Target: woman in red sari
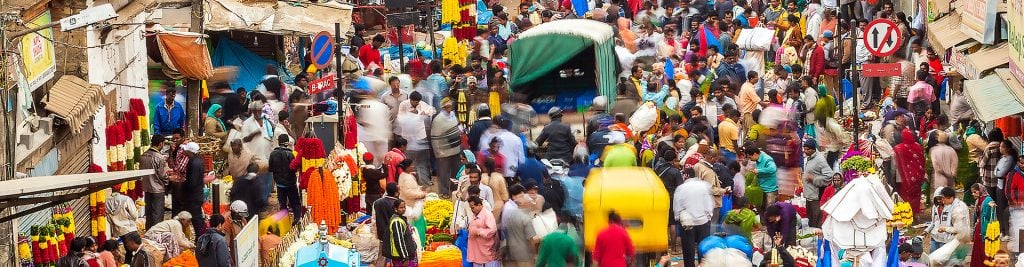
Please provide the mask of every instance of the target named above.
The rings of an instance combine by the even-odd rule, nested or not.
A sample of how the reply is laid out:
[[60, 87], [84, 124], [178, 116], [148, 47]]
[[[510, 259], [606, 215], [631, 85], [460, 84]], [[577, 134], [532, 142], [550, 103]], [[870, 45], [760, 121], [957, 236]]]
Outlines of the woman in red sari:
[[904, 129], [901, 134], [902, 138], [901, 143], [894, 148], [895, 153], [897, 182], [897, 190], [900, 196], [909, 202], [914, 213], [916, 214], [922, 210], [920, 201], [921, 189], [920, 184], [924, 181], [925, 177], [924, 165], [925, 161], [923, 149], [917, 142], [916, 136], [908, 129]]

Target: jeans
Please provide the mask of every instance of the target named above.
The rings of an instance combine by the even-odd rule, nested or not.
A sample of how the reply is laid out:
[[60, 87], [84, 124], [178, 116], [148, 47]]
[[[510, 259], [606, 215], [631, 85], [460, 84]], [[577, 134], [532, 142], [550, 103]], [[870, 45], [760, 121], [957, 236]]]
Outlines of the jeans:
[[736, 153], [723, 149], [721, 151], [722, 156], [726, 159], [726, 162], [731, 162], [736, 161], [737, 156]]
[[146, 229], [150, 229], [154, 225], [158, 223], [163, 221], [165, 210], [165, 193], [155, 193], [146, 192], [144, 195], [144, 200], [146, 204], [144, 208], [145, 214], [145, 221]]
[[431, 150], [421, 150], [419, 151], [406, 151], [406, 157], [413, 160], [414, 171], [416, 172], [416, 176], [420, 186], [428, 186], [431, 182]]
[[698, 243], [710, 235], [710, 222], [696, 226], [683, 226], [681, 231], [683, 259], [684, 261], [684, 267], [696, 267], [695, 263], [698, 257], [696, 249]]
[[997, 206], [995, 210], [996, 212], [997, 219], [1000, 223], [1000, 229], [1001, 233], [1008, 233], [1009, 224], [1008, 202], [1004, 193], [1004, 192], [996, 187], [986, 187], [987, 190], [990, 196], [992, 196]]
[[942, 242], [938, 242], [934, 240], [931, 240], [930, 246], [929, 253], [933, 252], [944, 245], [946, 244]]
[[294, 221], [296, 224], [300, 220], [304, 212], [297, 188], [290, 186], [282, 186], [278, 185], [277, 188], [277, 197], [279, 202], [279, 206], [281, 209], [288, 208], [292, 212]]

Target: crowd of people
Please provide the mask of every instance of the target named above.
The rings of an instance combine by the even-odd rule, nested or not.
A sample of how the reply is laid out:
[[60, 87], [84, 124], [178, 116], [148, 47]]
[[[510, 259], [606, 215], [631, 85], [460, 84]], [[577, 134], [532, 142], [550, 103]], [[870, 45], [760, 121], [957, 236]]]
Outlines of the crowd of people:
[[[960, 92], [939, 93], [945, 78], [940, 57], [925, 42], [922, 18], [894, 11], [892, 1], [856, 1], [840, 7], [835, 0], [705, 1], [678, 0], [589, 2], [568, 0], [525, 2], [515, 8], [492, 1], [477, 1], [493, 19], [481, 23], [465, 65], [418, 55], [405, 66], [407, 73], [387, 72], [379, 49], [388, 42], [383, 35], [370, 35], [358, 24], [350, 53], [369, 77], [387, 82], [382, 90], [345, 88], [345, 101], [306, 92], [310, 78], [300, 73], [287, 85], [272, 66], [257, 88], [232, 89], [226, 82], [213, 84], [204, 105], [203, 135], [220, 139], [226, 164], [219, 176], [232, 176], [229, 213], [204, 216], [204, 183], [211, 181], [196, 143], [185, 136], [185, 113], [173, 84], [166, 84], [164, 102], [157, 104], [151, 145], [138, 162], [157, 173], [142, 180], [146, 204], [141, 216], [131, 201], [116, 194], [106, 203], [113, 232], [128, 253], [116, 256], [118, 241], [96, 244], [87, 238], [75, 239], [60, 266], [160, 266], [160, 258], [194, 248], [200, 266], [233, 266], [232, 241], [249, 218], [274, 207], [290, 212], [298, 222], [306, 210], [294, 147], [297, 139], [312, 136], [305, 120], [313, 114], [345, 114], [346, 138], [366, 147], [361, 170], [366, 194], [350, 211], [371, 214], [381, 256], [374, 266], [415, 266], [417, 259], [416, 217], [422, 216], [422, 202], [431, 192], [456, 203], [450, 230], [462, 250], [465, 266], [627, 266], [638, 258], [622, 216], [614, 211], [607, 214], [608, 226], [596, 235], [595, 248], [588, 254], [583, 245], [582, 216], [572, 213], [573, 198], [557, 176], [587, 177], [594, 168], [646, 167], [658, 175], [670, 197], [669, 250], [658, 264], [665, 267], [675, 254], [685, 267], [698, 266], [702, 256], [697, 244], [712, 235], [742, 235], [759, 254], [769, 254], [753, 265], [797, 266], [786, 247], [803, 245], [797, 232], [821, 227], [828, 215], [819, 208], [859, 174], [840, 166], [850, 156], [867, 156], [889, 190], [911, 205], [918, 223], [931, 220], [924, 234], [930, 243], [909, 238], [899, 246], [900, 261], [929, 263], [927, 255], [947, 244], [973, 248], [972, 257], [940, 261], [946, 265], [980, 264], [993, 256], [998, 267], [1009, 259], [1005, 251], [992, 256], [983, 248], [989, 223], [998, 222], [1004, 241], [1014, 239], [1023, 213], [1024, 160], [1018, 160], [1019, 149], [999, 130], [977, 122]], [[509, 112], [530, 99], [509, 89], [507, 51], [521, 33], [539, 24], [561, 19], [588, 19], [608, 23], [615, 33], [616, 50], [623, 67], [614, 96], [597, 96], [583, 114], [557, 107], [542, 111], [548, 122], [539, 132]], [[858, 40], [869, 18], [892, 19], [907, 36], [900, 52], [886, 58], [869, 57]], [[900, 62], [903, 74], [892, 77], [863, 77], [849, 83], [839, 71], [866, 62]], [[771, 42], [765, 50], [737, 41], [754, 28], [769, 30]], [[532, 220], [556, 213], [557, 226], [540, 234]], [[279, 228], [260, 238], [261, 250], [281, 244]], [[854, 116], [865, 118], [857, 137], [845, 119]], [[145, 217], [145, 239], [134, 222]], [[952, 100], [947, 109], [940, 106], [940, 95]], [[854, 18], [839, 19], [839, 10], [850, 11]], [[855, 93], [862, 94], [860, 104], [848, 100]], [[154, 243], [171, 251], [151, 252]], [[407, 76], [416, 86], [402, 88]], [[565, 166], [566, 173], [554, 172], [555, 166]], [[1005, 249], [1017, 253], [1016, 241]], [[276, 191], [277, 206], [269, 200]], [[177, 215], [164, 221], [166, 212]]]

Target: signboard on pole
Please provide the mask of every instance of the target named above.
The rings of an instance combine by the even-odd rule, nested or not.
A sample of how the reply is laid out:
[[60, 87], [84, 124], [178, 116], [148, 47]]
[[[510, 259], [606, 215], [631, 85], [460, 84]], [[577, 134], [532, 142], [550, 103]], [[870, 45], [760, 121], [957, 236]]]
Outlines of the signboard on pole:
[[880, 77], [901, 76], [901, 63], [867, 63], [862, 65], [862, 75], [866, 77]]
[[320, 78], [315, 80], [309, 83], [309, 94], [313, 95], [333, 89], [337, 88], [337, 78], [336, 74], [332, 73]]
[[865, 33], [864, 44], [870, 54], [880, 57], [884, 57], [889, 56], [897, 52], [903, 40], [899, 29], [895, 23], [887, 19], [876, 19], [868, 24]]
[[322, 31], [315, 36], [312, 40], [311, 50], [310, 48], [312, 63], [318, 69], [324, 69], [332, 63], [334, 54], [334, 40], [327, 31]]
[[[28, 34], [21, 37], [20, 50], [21, 56], [26, 70], [24, 74], [28, 82], [28, 90], [32, 91], [38, 88], [46, 82], [53, 78], [56, 68], [53, 41], [53, 29], [51, 27]], [[47, 11], [28, 22], [26, 26], [32, 28], [46, 25], [51, 23], [51, 15], [50, 11]]]
[[1010, 71], [1020, 82], [1024, 82], [1024, 5], [1024, 1], [1020, 0], [1010, 0], [1007, 6], [1007, 13], [1006, 18], [1008, 27], [1009, 53], [1009, 57]]
[[255, 214], [241, 230], [235, 238], [235, 248], [234, 248], [236, 263], [234, 266], [258, 266], [260, 255], [258, 251], [258, 232], [259, 216]]

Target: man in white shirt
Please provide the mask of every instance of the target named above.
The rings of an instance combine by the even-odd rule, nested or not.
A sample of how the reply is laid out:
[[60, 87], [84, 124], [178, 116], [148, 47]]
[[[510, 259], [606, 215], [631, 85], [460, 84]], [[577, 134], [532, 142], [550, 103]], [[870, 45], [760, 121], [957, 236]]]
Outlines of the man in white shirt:
[[422, 186], [428, 186], [432, 184], [430, 179], [431, 175], [431, 161], [430, 163], [431, 152], [426, 127], [430, 122], [432, 117], [436, 112], [435, 108], [424, 102], [423, 97], [419, 92], [412, 92], [409, 99], [400, 103], [399, 110], [395, 123], [396, 133], [409, 141], [406, 151], [406, 156], [414, 160], [415, 170], [418, 182]]
[[111, 230], [110, 234], [114, 237], [120, 237], [129, 233], [138, 231], [138, 227], [135, 221], [140, 217], [134, 201], [129, 197], [120, 193], [121, 184], [114, 186], [110, 196], [106, 203], [107, 215], [110, 225]]
[[695, 267], [696, 255], [696, 245], [705, 238], [710, 235], [712, 214], [714, 207], [713, 198], [711, 194], [711, 185], [699, 178], [689, 178], [675, 190], [673, 197], [673, 213], [676, 217], [682, 228], [681, 234], [684, 265], [686, 267]]

